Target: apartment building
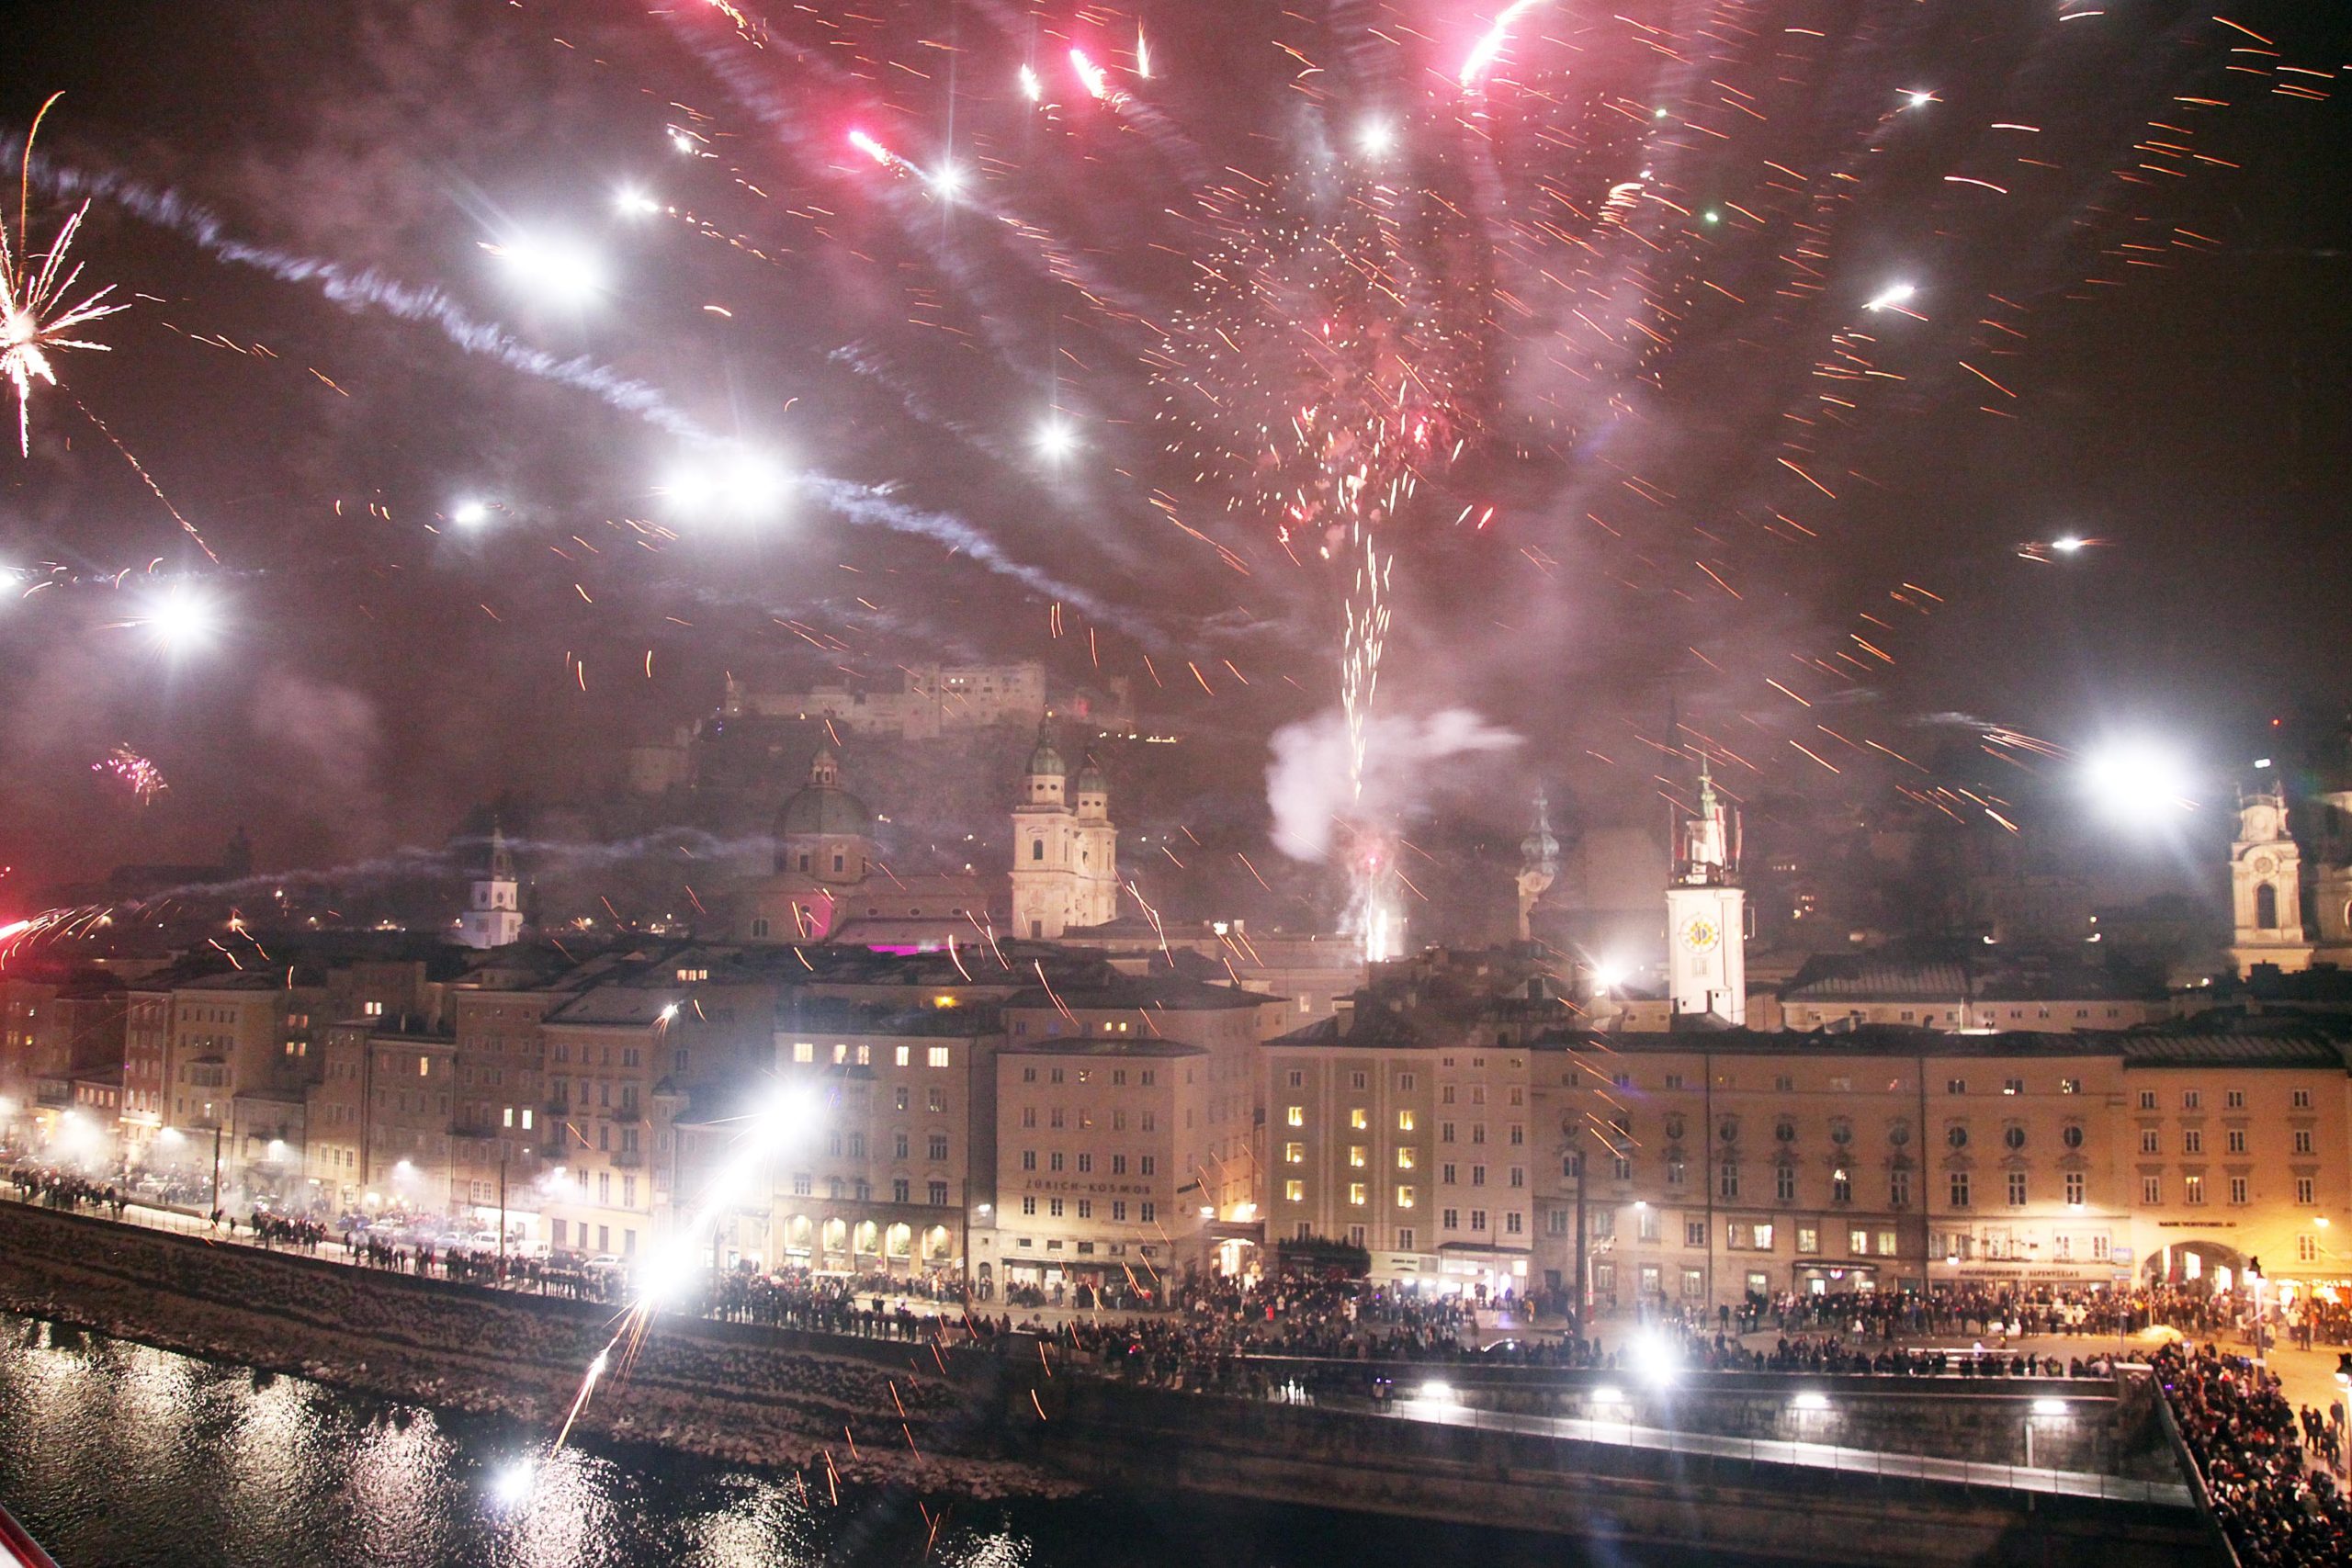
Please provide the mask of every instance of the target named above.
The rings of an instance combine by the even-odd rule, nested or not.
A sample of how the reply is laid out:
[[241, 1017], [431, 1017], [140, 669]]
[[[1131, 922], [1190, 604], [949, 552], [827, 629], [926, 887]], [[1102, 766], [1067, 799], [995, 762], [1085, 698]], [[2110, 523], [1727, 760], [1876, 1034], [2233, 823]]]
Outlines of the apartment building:
[[[1213, 1074], [1217, 1054], [1212, 1047], [1172, 1039], [1098, 1033], [1009, 1037], [997, 1056], [998, 1205], [993, 1233], [976, 1235], [976, 1284], [1038, 1287], [1124, 1284], [1159, 1293], [1165, 1275], [1208, 1265], [1216, 1162], [1209, 1151], [1220, 1130], [1209, 1111], [1231, 1088]], [[1235, 1010], [1228, 1020], [1247, 1023], [1250, 1014]]]

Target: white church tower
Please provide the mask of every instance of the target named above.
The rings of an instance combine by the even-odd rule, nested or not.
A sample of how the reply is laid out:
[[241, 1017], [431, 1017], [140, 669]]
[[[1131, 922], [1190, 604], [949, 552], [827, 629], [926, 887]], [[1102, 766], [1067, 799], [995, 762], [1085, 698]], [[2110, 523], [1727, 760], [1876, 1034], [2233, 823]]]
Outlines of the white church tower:
[[2308, 968], [2313, 953], [2302, 921], [2301, 852], [2290, 832], [2288, 807], [2282, 792], [2275, 783], [2264, 793], [2241, 797], [2239, 829], [2230, 854], [2233, 919], [2232, 962], [2241, 976], [2256, 964], [2271, 964], [2287, 972]]
[[1014, 935], [1053, 941], [1069, 930], [1108, 923], [1117, 916], [1116, 829], [1107, 812], [1107, 786], [1102, 774], [1090, 761], [1072, 781], [1053, 740], [1050, 718], [1040, 724], [1037, 741], [1028, 761], [1021, 798], [1012, 810], [1012, 906]]
[[1698, 812], [1685, 820], [1675, 879], [1668, 890], [1669, 993], [1675, 1015], [1712, 1015], [1734, 1026], [1745, 1024], [1744, 890], [1731, 881], [1736, 870], [1725, 807], [1713, 788], [1710, 766], [1703, 757]]
[[470, 948], [488, 950], [510, 945], [519, 940], [523, 922], [519, 908], [519, 888], [511, 854], [504, 840], [502, 828], [493, 822], [487, 875], [472, 881], [470, 907], [460, 916], [457, 942]]

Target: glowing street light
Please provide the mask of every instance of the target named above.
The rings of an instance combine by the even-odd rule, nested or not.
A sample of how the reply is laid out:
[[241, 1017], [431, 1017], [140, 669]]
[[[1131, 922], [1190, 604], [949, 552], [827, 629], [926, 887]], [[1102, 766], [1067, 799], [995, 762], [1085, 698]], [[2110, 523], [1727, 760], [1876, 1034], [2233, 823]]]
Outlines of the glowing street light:
[[2194, 809], [2188, 770], [2176, 752], [2154, 740], [2129, 739], [2110, 743], [2085, 759], [2080, 772], [2083, 786], [2108, 817], [2125, 824], [2144, 827], [2154, 826]]

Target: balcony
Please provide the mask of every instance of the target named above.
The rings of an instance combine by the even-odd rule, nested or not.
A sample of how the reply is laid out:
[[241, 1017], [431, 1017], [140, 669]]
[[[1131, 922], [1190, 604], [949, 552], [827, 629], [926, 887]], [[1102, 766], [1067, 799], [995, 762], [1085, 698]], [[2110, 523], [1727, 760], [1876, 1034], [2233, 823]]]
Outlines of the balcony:
[[645, 1158], [640, 1151], [624, 1150], [612, 1152], [609, 1156], [609, 1163], [614, 1168], [626, 1169], [642, 1168]]

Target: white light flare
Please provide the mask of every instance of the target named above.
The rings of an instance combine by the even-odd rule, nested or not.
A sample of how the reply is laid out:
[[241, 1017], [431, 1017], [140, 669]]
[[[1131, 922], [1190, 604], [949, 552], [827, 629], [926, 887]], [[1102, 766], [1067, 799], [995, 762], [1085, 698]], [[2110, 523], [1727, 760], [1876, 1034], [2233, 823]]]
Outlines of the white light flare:
[[1917, 287], [1906, 282], [1898, 282], [1886, 287], [1865, 303], [1865, 309], [1875, 311], [1890, 309], [1903, 309], [1917, 293]]
[[481, 248], [500, 260], [518, 282], [540, 294], [549, 303], [574, 308], [587, 303], [606, 290], [606, 276], [601, 260], [586, 248], [569, 242], [525, 236], [503, 243], [482, 243]]
[[660, 490], [676, 510], [703, 516], [736, 521], [755, 521], [772, 514], [781, 507], [792, 489], [792, 478], [782, 463], [762, 453], [738, 448], [703, 454], [674, 468]]
[[1398, 141], [1397, 131], [1393, 123], [1385, 118], [1375, 117], [1365, 120], [1359, 128], [1356, 140], [1359, 151], [1368, 156], [1376, 157], [1384, 156], [1395, 150]]
[[1050, 462], [1058, 463], [1068, 458], [1075, 452], [1078, 443], [1076, 433], [1068, 422], [1057, 416], [1049, 418], [1040, 425], [1034, 440], [1039, 455]]
[[1025, 62], [1019, 68], [1018, 76], [1020, 89], [1023, 97], [1033, 105], [1041, 103], [1044, 96], [1043, 83], [1035, 70]]
[[2195, 810], [2188, 769], [2177, 751], [2161, 742], [2144, 738], [2111, 742], [2084, 759], [2080, 775], [2084, 789], [2108, 818], [2128, 826], [2150, 829]]
[[132, 624], [145, 628], [159, 649], [175, 657], [190, 653], [211, 641], [219, 630], [217, 610], [208, 596], [183, 585], [173, 587], [156, 597]]
[[479, 527], [489, 521], [491, 513], [490, 506], [479, 500], [469, 499], [459, 502], [453, 508], [449, 515], [451, 523], [468, 528]]

